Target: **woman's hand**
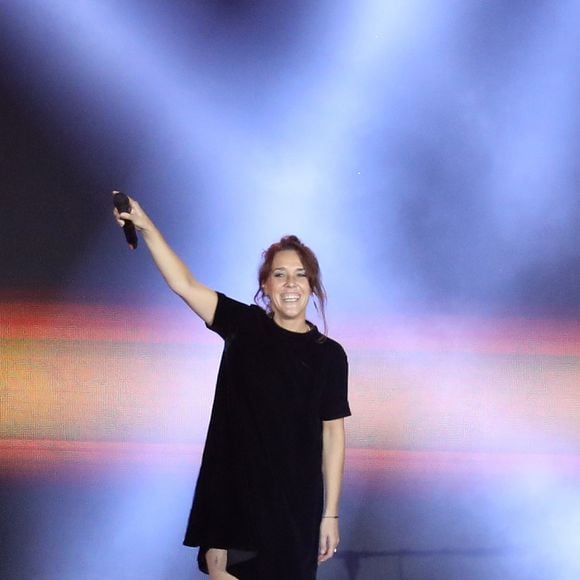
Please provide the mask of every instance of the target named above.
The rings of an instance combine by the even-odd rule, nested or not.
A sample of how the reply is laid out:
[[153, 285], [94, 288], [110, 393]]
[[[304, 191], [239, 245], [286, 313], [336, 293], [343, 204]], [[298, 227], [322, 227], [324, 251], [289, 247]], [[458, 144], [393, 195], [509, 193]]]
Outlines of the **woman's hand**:
[[318, 562], [321, 563], [333, 557], [335, 553], [340, 540], [339, 535], [339, 529], [338, 518], [322, 518], [320, 528], [320, 542]]
[[128, 196], [131, 208], [131, 213], [123, 212], [119, 213], [116, 207], [115, 209], [114, 207], [113, 214], [120, 227], [123, 227], [125, 220], [132, 222], [137, 230], [142, 231], [147, 231], [153, 229], [153, 223], [141, 207], [138, 202], [129, 197]]

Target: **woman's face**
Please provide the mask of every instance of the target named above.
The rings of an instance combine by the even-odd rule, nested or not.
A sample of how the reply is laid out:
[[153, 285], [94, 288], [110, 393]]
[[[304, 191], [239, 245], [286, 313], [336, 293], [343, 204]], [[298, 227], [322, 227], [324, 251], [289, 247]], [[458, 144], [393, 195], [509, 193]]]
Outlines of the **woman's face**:
[[263, 287], [263, 291], [269, 298], [275, 321], [282, 325], [288, 322], [304, 322], [306, 317], [306, 310], [311, 293], [310, 285], [305, 270], [298, 253], [293, 250], [284, 250], [276, 253], [273, 259], [271, 271]]

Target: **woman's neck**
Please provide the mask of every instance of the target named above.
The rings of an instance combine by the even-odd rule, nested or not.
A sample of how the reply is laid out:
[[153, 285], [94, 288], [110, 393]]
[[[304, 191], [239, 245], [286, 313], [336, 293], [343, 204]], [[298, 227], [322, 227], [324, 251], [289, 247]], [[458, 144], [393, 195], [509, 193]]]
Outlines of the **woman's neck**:
[[299, 333], [305, 333], [310, 332], [311, 328], [304, 318], [292, 319], [281, 319], [275, 314], [273, 318], [275, 323], [282, 328], [289, 331]]

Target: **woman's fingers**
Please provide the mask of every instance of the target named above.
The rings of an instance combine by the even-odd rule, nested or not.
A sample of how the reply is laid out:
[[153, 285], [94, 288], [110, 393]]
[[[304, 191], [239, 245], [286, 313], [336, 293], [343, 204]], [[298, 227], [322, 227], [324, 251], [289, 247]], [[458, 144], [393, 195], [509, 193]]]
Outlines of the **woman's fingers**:
[[326, 536], [320, 540], [319, 554], [318, 561], [320, 563], [327, 561], [335, 555], [338, 543], [332, 541], [330, 537]]
[[113, 214], [115, 219], [120, 227], [123, 227], [125, 224], [125, 220], [133, 221], [133, 216], [130, 214], [125, 212], [119, 213], [117, 209], [115, 208], [114, 207]]
[[117, 208], [114, 207], [113, 214], [119, 226], [124, 226], [126, 221], [132, 222], [137, 230], [141, 231], [149, 229], [154, 226], [146, 214], [142, 209], [139, 203], [130, 197], [128, 196], [130, 207], [130, 212], [119, 212]]
[[323, 561], [324, 556], [325, 557], [327, 553], [329, 548], [328, 543], [328, 536], [324, 535], [321, 534], [320, 538], [319, 553], [319, 561]]

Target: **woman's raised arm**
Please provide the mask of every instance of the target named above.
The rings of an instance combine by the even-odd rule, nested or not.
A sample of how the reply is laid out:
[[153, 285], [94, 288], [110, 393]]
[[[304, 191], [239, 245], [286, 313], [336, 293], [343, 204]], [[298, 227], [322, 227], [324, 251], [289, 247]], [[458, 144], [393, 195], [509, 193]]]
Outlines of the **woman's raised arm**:
[[119, 213], [116, 208], [113, 213], [119, 225], [123, 225], [123, 220], [130, 220], [141, 233], [157, 267], [172, 290], [181, 297], [202, 320], [208, 324], [212, 324], [217, 304], [217, 295], [215, 291], [200, 283], [193, 275], [176, 253], [171, 248], [155, 225], [136, 201], [130, 198], [131, 213]]

